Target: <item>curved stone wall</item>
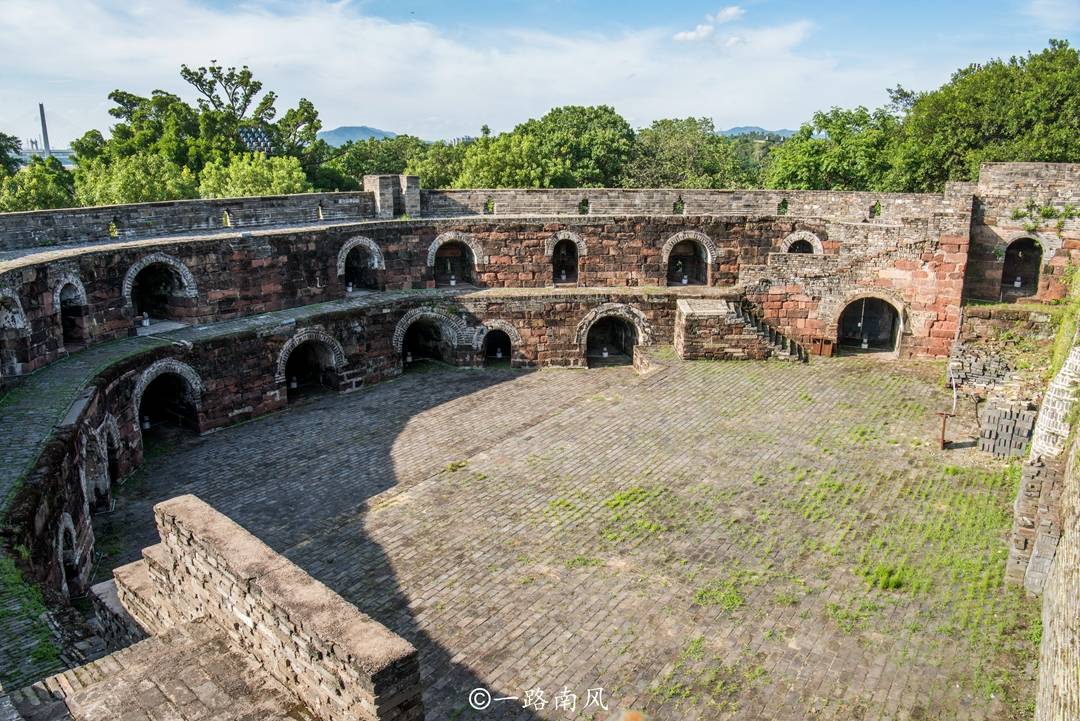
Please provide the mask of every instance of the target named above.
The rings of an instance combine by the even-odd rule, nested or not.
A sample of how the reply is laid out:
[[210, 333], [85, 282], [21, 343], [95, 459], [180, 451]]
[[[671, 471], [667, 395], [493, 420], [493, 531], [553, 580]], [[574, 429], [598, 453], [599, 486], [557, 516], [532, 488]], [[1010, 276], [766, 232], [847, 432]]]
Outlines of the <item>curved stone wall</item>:
[[[141, 463], [141, 441], [133, 397], [144, 369], [165, 358], [184, 363], [199, 377], [198, 425], [203, 432], [280, 409], [286, 402], [284, 364], [298, 338], [326, 341], [338, 390], [347, 391], [400, 373], [401, 319], [422, 308], [454, 318], [453, 362], [469, 366], [481, 361], [485, 329], [501, 328], [513, 339], [512, 360], [518, 366], [585, 366], [581, 327], [589, 318], [619, 307], [648, 343], [672, 342], [677, 296], [655, 289], [667, 282], [666, 254], [682, 239], [701, 243], [712, 293], [731, 300], [749, 300], [768, 324], [806, 345], [836, 339], [838, 316], [852, 299], [877, 297], [895, 306], [902, 324], [898, 356], [946, 356], [957, 331], [969, 240], [976, 232], [974, 184], [952, 184], [944, 195], [755, 191], [604, 190], [420, 191], [412, 178], [381, 176], [366, 179], [363, 193], [181, 202], [0, 216], [0, 292], [0, 382], [6, 383], [70, 354], [76, 345], [64, 339], [61, 297], [76, 305], [81, 345], [126, 338], [136, 332], [132, 293], [136, 270], [159, 263], [177, 279], [169, 310], [189, 327], [159, 341], [145, 339], [125, 357], [105, 365], [53, 436], [16, 500], [14, 515], [34, 566], [55, 588], [79, 587], [80, 578], [66, 579], [57, 550], [73, 535], [69, 556], [81, 569], [94, 545], [88, 519], [110, 448], [122, 473]], [[437, 290], [431, 254], [452, 241], [464, 244], [472, 255], [479, 291]], [[572, 238], [579, 252], [577, 288], [553, 288], [552, 238]], [[380, 292], [346, 297], [348, 252], [364, 252]], [[1014, 203], [1028, 186], [1000, 192], [979, 186], [998, 208]], [[1075, 253], [1068, 223], [1056, 260]], [[786, 253], [793, 239], [807, 239], [814, 253]], [[1080, 175], [1068, 169], [1065, 184]], [[404, 211], [410, 219], [387, 220]]]

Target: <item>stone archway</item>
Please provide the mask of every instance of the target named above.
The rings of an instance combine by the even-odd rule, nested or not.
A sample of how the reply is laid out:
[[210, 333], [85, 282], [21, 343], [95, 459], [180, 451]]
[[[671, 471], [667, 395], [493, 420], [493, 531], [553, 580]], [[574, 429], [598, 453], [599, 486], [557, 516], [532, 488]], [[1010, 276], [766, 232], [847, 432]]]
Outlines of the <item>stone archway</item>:
[[640, 310], [626, 304], [614, 303], [605, 303], [592, 310], [582, 318], [577, 327], [575, 337], [581, 359], [587, 363], [589, 334], [595, 324], [606, 318], [615, 318], [630, 324], [634, 331], [634, 345], [648, 345], [652, 343], [653, 333], [648, 321]]
[[56, 544], [58, 565], [61, 573], [61, 590], [69, 599], [83, 592], [82, 581], [82, 560], [78, 551], [78, 537], [71, 515], [66, 511], [62, 513], [57, 534]]
[[691, 284], [711, 285], [717, 253], [715, 244], [710, 237], [699, 231], [685, 230], [674, 234], [665, 241], [661, 254], [666, 285]]
[[793, 232], [780, 241], [779, 248], [779, 252], [786, 253], [800, 253], [823, 254], [823, 243], [817, 235], [809, 231], [802, 230]]
[[321, 344], [329, 349], [334, 370], [339, 371], [346, 365], [346, 355], [344, 349], [337, 339], [321, 328], [306, 328], [295, 333], [283, 346], [279, 352], [276, 363], [275, 382], [280, 384], [286, 382], [287, 376], [286, 367], [291, 353], [299, 346], [305, 343], [314, 342]]
[[1044, 254], [1042, 244], [1035, 238], [1026, 235], [1012, 239], [1006, 247], [1003, 262], [1001, 284], [1001, 298], [1014, 298], [1032, 296], [1037, 293]]
[[395, 351], [399, 356], [402, 352], [405, 335], [410, 325], [420, 319], [426, 319], [438, 325], [445, 335], [446, 340], [456, 347], [462, 346], [467, 335], [467, 326], [462, 320], [432, 306], [421, 306], [410, 310], [404, 314], [395, 327], [392, 342]]
[[587, 256], [587, 246], [583, 238], [578, 234], [569, 230], [560, 230], [548, 237], [545, 241], [545, 255], [549, 257], [553, 255], [556, 247], [561, 241], [571, 241], [576, 247], [578, 257]]
[[479, 266], [488, 262], [487, 257], [478, 241], [469, 234], [457, 231], [449, 231], [438, 235], [429, 247], [427, 257], [427, 267], [434, 267], [437, 253], [442, 246], [448, 243], [460, 243], [468, 247], [472, 255], [473, 271], [479, 270]]
[[903, 306], [882, 294], [868, 292], [854, 295], [845, 300], [832, 326], [836, 329], [837, 349], [842, 353], [844, 348], [854, 351], [874, 351], [888, 354], [894, 357], [899, 357], [904, 330], [905, 317]]
[[497, 333], [505, 338], [505, 345], [509, 346], [505, 354], [507, 360], [513, 364], [521, 362], [522, 356], [521, 351], [523, 340], [517, 329], [509, 322], [500, 319], [488, 320], [481, 326], [476, 329], [472, 343], [473, 349], [482, 353], [485, 364], [489, 355], [489, 341], [492, 333]]
[[159, 252], [144, 256], [135, 262], [128, 270], [123, 281], [122, 290], [124, 301], [133, 314], [147, 313], [150, 317], [173, 318], [177, 299], [193, 299], [198, 297], [197, 285], [194, 276], [184, 263], [175, 257]]
[[53, 288], [53, 310], [59, 317], [63, 347], [67, 349], [84, 345], [88, 339], [88, 305], [86, 291], [79, 277], [73, 273], [62, 274]]
[[144, 396], [153, 383], [162, 376], [176, 376], [179, 380], [178, 392], [180, 396], [176, 401], [190, 407], [192, 430], [199, 431], [204, 385], [200, 375], [189, 365], [172, 357], [155, 361], [139, 375], [132, 393], [132, 410], [136, 429], [143, 430], [142, 408]]
[[341, 279], [343, 284], [351, 284], [355, 288], [363, 288], [376, 289], [379, 284], [377, 271], [385, 269], [385, 260], [380, 248], [372, 239], [362, 236], [357, 236], [345, 242], [339, 250], [336, 267], [337, 276]]
[[23, 372], [23, 366], [30, 361], [29, 341], [31, 333], [28, 321], [17, 293], [9, 288], [0, 288], [0, 377], [18, 375]]

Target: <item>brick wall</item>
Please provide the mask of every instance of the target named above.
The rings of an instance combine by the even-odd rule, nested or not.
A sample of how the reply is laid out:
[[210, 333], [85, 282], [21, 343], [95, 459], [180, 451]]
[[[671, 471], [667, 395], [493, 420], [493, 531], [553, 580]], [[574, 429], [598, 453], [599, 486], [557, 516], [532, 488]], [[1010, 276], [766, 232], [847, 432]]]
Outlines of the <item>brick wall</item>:
[[144, 550], [145, 574], [128, 567], [117, 577], [120, 598], [134, 618], [156, 634], [183, 620], [205, 619], [222, 628], [236, 647], [250, 653], [264, 669], [325, 721], [388, 720], [423, 719], [419, 665], [416, 648], [363, 613], [222, 514], [193, 496], [183, 496], [155, 505], [155, 517], [162, 543]]
[[279, 225], [299, 225], [333, 221], [354, 221], [374, 217], [375, 206], [372, 194], [367, 192], [317, 193], [282, 196], [205, 200], [192, 200], [0, 214], [0, 251], [47, 246], [102, 243], [179, 234]]
[[1062, 501], [1060, 539], [1043, 589], [1042, 635], [1035, 721], [1072, 721], [1080, 717], [1080, 638], [1080, 502], [1080, 469], [1076, 469], [1077, 448], [1075, 444], [1069, 451], [1061, 497]]
[[681, 358], [688, 360], [764, 360], [771, 355], [772, 349], [753, 328], [736, 314], [734, 308], [725, 300], [678, 300], [674, 332], [674, 348]]

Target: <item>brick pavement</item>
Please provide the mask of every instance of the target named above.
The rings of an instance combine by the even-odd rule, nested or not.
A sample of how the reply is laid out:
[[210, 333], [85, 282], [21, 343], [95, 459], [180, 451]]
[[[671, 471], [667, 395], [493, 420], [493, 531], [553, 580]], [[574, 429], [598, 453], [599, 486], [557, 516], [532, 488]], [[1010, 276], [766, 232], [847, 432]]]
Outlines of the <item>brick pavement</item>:
[[[181, 493], [194, 492], [420, 648], [428, 719], [606, 718], [582, 708], [588, 688], [604, 687], [608, 706], [646, 708], [655, 719], [1016, 719], [1030, 698], [1032, 646], [1027, 628], [1008, 619], [1033, 617], [1037, 606], [1000, 588], [1012, 488], [999, 480], [1005, 464], [976, 455], [971, 414], [957, 418], [952, 433], [966, 442], [943, 453], [936, 450], [937, 410], [945, 406], [940, 363], [882, 363], [872, 358], [850, 358], [809, 364], [677, 362], [644, 380], [628, 369], [513, 371], [446, 370], [406, 376], [348, 396], [327, 396], [268, 418], [187, 442], [147, 464], [119, 493], [118, 512], [97, 521], [99, 544], [115, 550], [107, 565], [124, 563], [155, 538], [150, 505]], [[467, 691], [482, 685], [497, 696], [544, 689], [547, 705], [536, 712], [506, 700], [477, 713], [467, 707]], [[554, 695], [565, 686], [579, 696], [575, 713], [553, 709]], [[896, 572], [898, 590], [867, 580]]]

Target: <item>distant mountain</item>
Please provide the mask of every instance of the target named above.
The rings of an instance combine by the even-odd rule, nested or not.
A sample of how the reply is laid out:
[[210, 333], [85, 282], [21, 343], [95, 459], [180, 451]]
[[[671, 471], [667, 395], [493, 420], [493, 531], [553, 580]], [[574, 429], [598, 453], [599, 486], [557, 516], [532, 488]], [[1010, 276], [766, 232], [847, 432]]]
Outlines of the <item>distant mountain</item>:
[[360, 141], [370, 139], [383, 139], [396, 137], [396, 133], [366, 126], [342, 126], [331, 130], [319, 132], [317, 137], [332, 146], [338, 147], [350, 141]]
[[754, 134], [762, 134], [777, 135], [786, 138], [790, 137], [798, 131], [789, 129], [769, 130], [756, 126], [740, 126], [724, 130], [718, 131], [719, 135], [727, 137]]

